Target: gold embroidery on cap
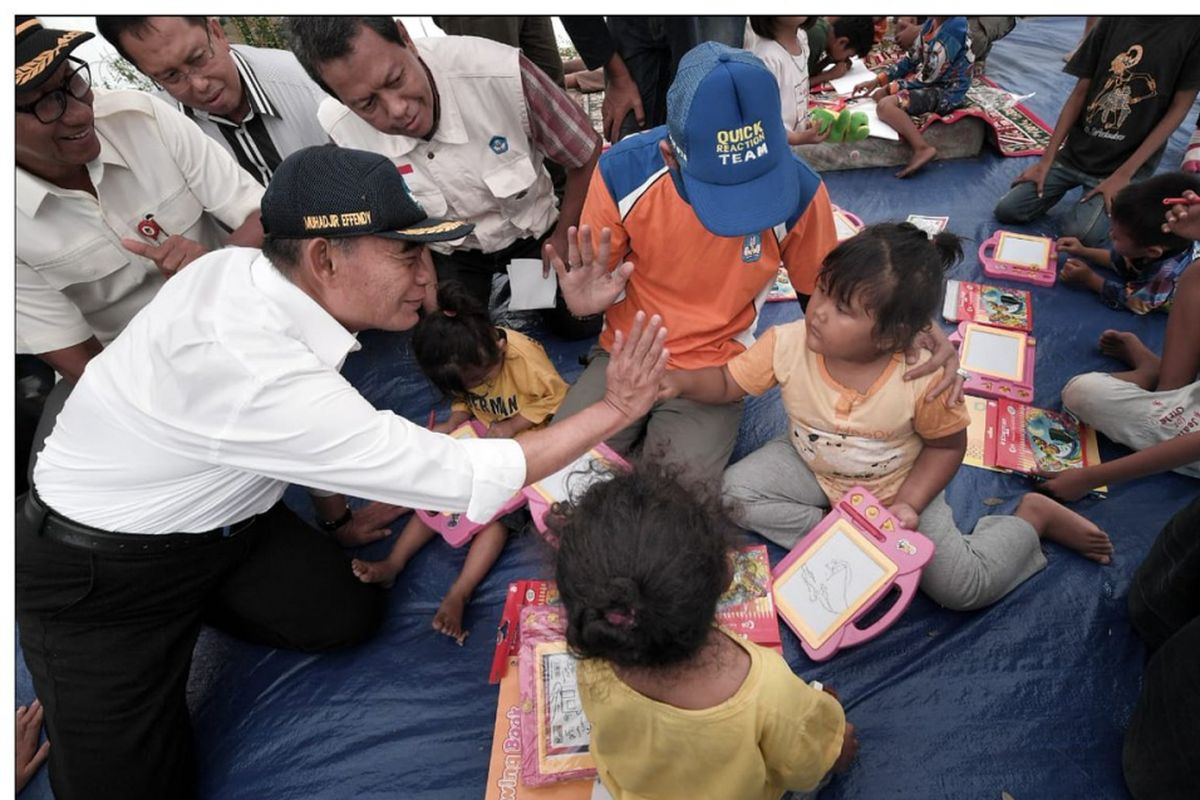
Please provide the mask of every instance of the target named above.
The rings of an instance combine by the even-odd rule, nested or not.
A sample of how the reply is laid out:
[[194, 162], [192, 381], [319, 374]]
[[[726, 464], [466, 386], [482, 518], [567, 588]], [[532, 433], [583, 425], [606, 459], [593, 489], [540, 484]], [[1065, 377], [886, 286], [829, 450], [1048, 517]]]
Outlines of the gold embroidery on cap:
[[16, 69], [16, 86], [21, 86], [39, 75], [48, 67], [67, 44], [84, 33], [80, 31], [71, 31], [63, 34], [57, 41], [56, 46], [52, 49], [44, 51], [31, 61], [21, 66]]
[[464, 224], [458, 221], [444, 221], [435, 225], [431, 226], [416, 228], [403, 228], [397, 232], [412, 235], [426, 235], [457, 230]]

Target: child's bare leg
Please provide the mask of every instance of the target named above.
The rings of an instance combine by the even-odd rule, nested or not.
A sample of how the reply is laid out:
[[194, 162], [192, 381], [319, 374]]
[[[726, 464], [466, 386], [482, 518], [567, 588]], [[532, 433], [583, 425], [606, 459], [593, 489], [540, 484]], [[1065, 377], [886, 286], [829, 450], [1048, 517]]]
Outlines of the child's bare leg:
[[880, 120], [893, 127], [912, 149], [913, 153], [907, 165], [896, 173], [896, 177], [906, 177], [916, 172], [936, 157], [937, 151], [922, 136], [906, 109], [901, 107], [896, 96], [892, 95], [879, 100], [877, 104], [877, 112]]
[[1130, 382], [1148, 391], [1156, 391], [1158, 387], [1161, 359], [1152, 351], [1132, 332], [1108, 329], [1104, 331], [1099, 340], [1099, 348], [1105, 355], [1118, 359], [1133, 369], [1123, 372], [1113, 373], [1113, 377]]
[[465, 607], [477, 586], [487, 574], [496, 561], [507, 539], [508, 529], [498, 521], [490, 524], [477, 533], [471, 542], [462, 570], [444, 597], [432, 621], [432, 628], [454, 639], [461, 645], [467, 634], [462, 625]]
[[414, 513], [399, 536], [387, 558], [379, 561], [353, 560], [351, 566], [354, 573], [364, 583], [380, 583], [390, 586], [412, 557], [433, 538], [436, 532], [425, 523]]
[[1030, 493], [1023, 497], [1014, 515], [1025, 520], [1033, 526], [1041, 538], [1048, 539], [1075, 551], [1087, 558], [1103, 564], [1110, 564], [1113, 547], [1108, 535], [1092, 522], [1045, 495]]

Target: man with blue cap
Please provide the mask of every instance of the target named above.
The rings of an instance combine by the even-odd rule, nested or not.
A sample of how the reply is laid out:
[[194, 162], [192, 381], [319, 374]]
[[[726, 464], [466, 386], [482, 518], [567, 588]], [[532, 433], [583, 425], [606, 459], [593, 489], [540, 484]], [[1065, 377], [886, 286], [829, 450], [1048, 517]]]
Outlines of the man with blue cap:
[[[573, 314], [605, 313], [605, 329], [585, 371], [572, 387], [556, 417], [570, 416], [604, 391], [604, 369], [615, 331], [624, 328], [636, 313], [659, 313], [669, 329], [670, 368], [691, 369], [722, 365], [753, 343], [760, 310], [781, 265], [802, 297], [811, 294], [823, 259], [838, 243], [830, 198], [819, 176], [789, 149], [780, 111], [779, 91], [774, 77], [754, 54], [708, 41], [690, 50], [683, 58], [667, 96], [667, 124], [621, 141], [600, 158], [582, 213], [578, 247], [572, 247], [564, 265], [559, 254], [554, 255], [564, 296]], [[735, 446], [743, 404], [711, 405], [675, 398], [658, 402], [648, 415], [608, 441], [616, 449], [627, 452], [640, 441], [644, 451], [658, 453], [697, 480], [718, 480]], [[954, 353], [947, 343], [935, 354], [933, 370]]]

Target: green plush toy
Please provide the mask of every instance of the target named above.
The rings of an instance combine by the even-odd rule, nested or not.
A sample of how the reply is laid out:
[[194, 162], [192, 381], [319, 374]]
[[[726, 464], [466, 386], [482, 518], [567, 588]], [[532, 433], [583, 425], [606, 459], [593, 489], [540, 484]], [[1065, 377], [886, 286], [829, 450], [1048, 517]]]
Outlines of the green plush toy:
[[869, 124], [865, 112], [856, 110], [844, 109], [839, 112], [834, 112], [824, 108], [816, 108], [810, 111], [810, 118], [818, 127], [820, 133], [829, 133], [827, 141], [838, 143], [861, 141], [869, 136]]

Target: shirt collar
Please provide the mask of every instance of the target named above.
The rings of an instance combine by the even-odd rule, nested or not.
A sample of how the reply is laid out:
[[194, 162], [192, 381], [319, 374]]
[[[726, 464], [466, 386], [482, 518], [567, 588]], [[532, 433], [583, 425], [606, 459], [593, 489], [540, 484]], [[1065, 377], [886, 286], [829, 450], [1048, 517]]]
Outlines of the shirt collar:
[[[31, 173], [17, 165], [14, 176], [14, 184], [17, 209], [29, 217], [34, 217], [46, 197], [51, 194], [65, 195], [70, 191], [62, 188]], [[101, 144], [101, 153], [97, 158], [87, 164], [89, 175], [98, 191], [104, 172], [104, 166], [110, 164], [128, 169], [128, 164], [120, 152], [97, 131]]]
[[430, 82], [437, 99], [438, 113], [435, 130], [430, 141], [452, 144], [465, 144], [468, 140], [462, 113], [455, 97], [453, 82], [442, 77], [440, 80], [435, 77], [437, 62], [436, 54], [432, 53], [420, 41], [416, 44], [419, 58], [429, 77]]
[[241, 123], [237, 123], [223, 116], [198, 110], [177, 102], [177, 107], [187, 115], [226, 125], [241, 125], [256, 115], [269, 115], [281, 119], [281, 114], [271, 101], [264, 87], [243, 55], [231, 46], [230, 52], [238, 72], [242, 88], [249, 105], [249, 113]]
[[271, 263], [265, 255], [261, 254], [251, 263], [251, 281], [261, 293], [281, 308], [304, 343], [317, 357], [321, 362], [336, 370], [340, 369], [347, 355], [361, 348], [354, 334], [348, 331], [310, 296], [285, 277]]

